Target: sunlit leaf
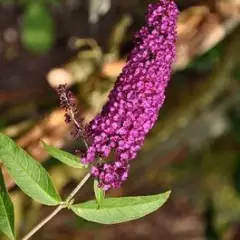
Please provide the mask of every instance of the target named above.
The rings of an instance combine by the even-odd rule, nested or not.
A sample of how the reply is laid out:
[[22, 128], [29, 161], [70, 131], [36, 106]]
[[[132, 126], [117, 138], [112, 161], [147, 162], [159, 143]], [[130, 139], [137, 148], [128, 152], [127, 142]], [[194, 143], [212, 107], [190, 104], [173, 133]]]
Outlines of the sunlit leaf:
[[0, 170], [0, 231], [5, 234], [8, 238], [13, 239], [15, 239], [14, 226], [14, 210], [12, 202], [10, 198], [6, 189], [6, 188], [2, 174], [1, 168]]
[[49, 175], [45, 169], [36, 161], [21, 148], [17, 146], [15, 142], [5, 135], [0, 133], [0, 158], [7, 169], [9, 173], [13, 178], [18, 186], [28, 195], [35, 200], [47, 205], [57, 205], [61, 200], [53, 185], [52, 181]]
[[77, 215], [89, 221], [105, 224], [112, 224], [130, 221], [144, 216], [151, 213], [161, 207], [167, 200], [171, 192], [167, 192], [165, 193], [156, 195], [148, 196], [131, 197], [115, 198], [109, 198], [105, 199], [99, 209], [97, 202], [93, 200], [80, 204], [72, 205], [71, 208]]

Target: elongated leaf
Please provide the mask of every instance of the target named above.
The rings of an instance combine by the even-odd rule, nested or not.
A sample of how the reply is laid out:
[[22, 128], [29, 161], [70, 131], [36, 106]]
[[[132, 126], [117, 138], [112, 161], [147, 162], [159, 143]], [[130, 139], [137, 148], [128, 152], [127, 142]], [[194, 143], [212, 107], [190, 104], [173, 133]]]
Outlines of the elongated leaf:
[[86, 168], [87, 166], [80, 163], [80, 159], [77, 157], [69, 153], [59, 149], [52, 146], [47, 145], [46, 143], [42, 142], [43, 145], [46, 151], [53, 157], [57, 159], [65, 164], [74, 168]]
[[47, 205], [57, 205], [61, 200], [59, 196], [54, 187], [50, 177], [44, 168], [36, 161], [21, 148], [15, 144], [15, 142], [8, 137], [0, 133], [0, 158], [7, 169], [9, 173], [13, 178], [18, 186], [28, 195], [35, 200]]
[[97, 180], [94, 180], [94, 189], [95, 197], [99, 208], [101, 206], [104, 200], [105, 196], [105, 191], [101, 188], [98, 187], [99, 184]]
[[165, 193], [156, 195], [148, 196], [131, 197], [115, 198], [111, 198], [105, 199], [100, 208], [98, 208], [98, 205], [95, 200], [93, 200], [80, 204], [72, 205], [71, 208], [77, 215], [89, 221], [105, 224], [112, 224], [130, 221], [144, 216], [151, 213], [159, 208], [165, 203], [169, 196], [170, 192]]
[[14, 226], [14, 210], [12, 202], [10, 198], [6, 189], [6, 188], [2, 174], [1, 168], [0, 170], [0, 231], [5, 234], [5, 235], [11, 239], [15, 239]]

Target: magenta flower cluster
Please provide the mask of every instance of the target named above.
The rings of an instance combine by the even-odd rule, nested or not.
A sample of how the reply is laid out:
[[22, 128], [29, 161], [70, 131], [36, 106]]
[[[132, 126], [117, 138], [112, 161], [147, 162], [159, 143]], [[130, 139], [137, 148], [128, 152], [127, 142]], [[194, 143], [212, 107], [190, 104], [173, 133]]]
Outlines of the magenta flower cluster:
[[[165, 99], [165, 90], [171, 74], [172, 64], [175, 58], [175, 48], [177, 35], [176, 30], [178, 10], [173, 0], [162, 0], [155, 4], [150, 4], [146, 18], [147, 24], [134, 36], [134, 48], [131, 53], [126, 64], [116, 82], [114, 87], [109, 96], [109, 100], [103, 108], [101, 113], [93, 120], [89, 124], [88, 129], [88, 133], [92, 141], [89, 148], [81, 160], [86, 164], [93, 163], [91, 171], [92, 175], [99, 180], [100, 186], [106, 190], [113, 188], [119, 187], [123, 181], [127, 179], [129, 167], [129, 161], [135, 158], [138, 151], [143, 145], [145, 136], [153, 126], [158, 117], [158, 113]], [[114, 155], [113, 161], [107, 159], [110, 155]], [[101, 159], [96, 163], [96, 158]]]

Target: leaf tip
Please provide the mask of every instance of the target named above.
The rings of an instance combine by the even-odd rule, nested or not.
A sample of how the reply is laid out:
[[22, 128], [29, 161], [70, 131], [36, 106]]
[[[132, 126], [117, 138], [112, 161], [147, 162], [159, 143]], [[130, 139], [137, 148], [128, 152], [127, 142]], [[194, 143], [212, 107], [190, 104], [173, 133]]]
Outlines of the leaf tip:
[[168, 191], [164, 193], [164, 194], [166, 198], [166, 200], [168, 200], [171, 194], [171, 190]]
[[170, 197], [171, 193], [170, 189], [169, 191], [162, 193], [157, 196], [159, 196], [159, 200], [161, 203], [161, 205], [165, 204], [168, 200]]

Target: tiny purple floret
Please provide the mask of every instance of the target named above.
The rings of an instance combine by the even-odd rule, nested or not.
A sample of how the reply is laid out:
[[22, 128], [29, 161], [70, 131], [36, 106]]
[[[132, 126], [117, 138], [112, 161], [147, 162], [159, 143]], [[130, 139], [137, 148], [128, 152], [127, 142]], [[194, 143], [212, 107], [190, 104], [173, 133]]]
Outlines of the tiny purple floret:
[[[134, 41], [134, 47], [128, 58], [126, 64], [116, 82], [114, 87], [109, 96], [109, 99], [103, 108], [101, 113], [89, 123], [88, 130], [89, 137], [92, 141], [88, 150], [83, 156], [82, 160], [84, 164], [94, 163], [91, 171], [92, 175], [99, 180], [100, 186], [105, 190], [118, 187], [128, 178], [129, 161], [135, 158], [138, 151], [143, 145], [145, 136], [153, 126], [158, 117], [158, 113], [163, 104], [165, 97], [165, 92], [171, 73], [172, 66], [176, 53], [176, 41], [177, 35], [176, 31], [178, 11], [176, 4], [171, 0], [162, 0], [157, 3], [149, 5], [148, 12], [146, 16], [146, 26], [142, 27], [139, 32], [135, 34]], [[110, 153], [114, 153], [114, 162], [106, 160], [109, 157]], [[104, 160], [96, 163], [96, 158], [100, 158]]]

